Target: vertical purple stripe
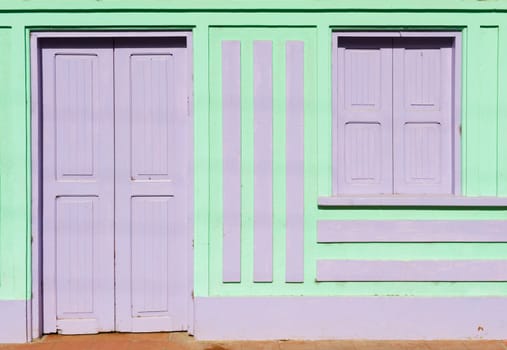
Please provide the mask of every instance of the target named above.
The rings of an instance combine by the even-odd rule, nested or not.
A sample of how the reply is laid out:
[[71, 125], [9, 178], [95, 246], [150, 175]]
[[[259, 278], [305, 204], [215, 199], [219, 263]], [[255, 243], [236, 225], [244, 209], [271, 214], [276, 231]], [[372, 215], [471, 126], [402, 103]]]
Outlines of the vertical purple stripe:
[[272, 41], [254, 41], [253, 45], [254, 79], [254, 282], [271, 282], [273, 273], [272, 210], [272, 119], [273, 115], [272, 46]]
[[286, 282], [304, 282], [304, 277], [304, 41], [287, 41], [286, 46]]
[[240, 41], [222, 41], [222, 117], [223, 165], [223, 282], [241, 282], [241, 277], [241, 153], [241, 110], [240, 71]]

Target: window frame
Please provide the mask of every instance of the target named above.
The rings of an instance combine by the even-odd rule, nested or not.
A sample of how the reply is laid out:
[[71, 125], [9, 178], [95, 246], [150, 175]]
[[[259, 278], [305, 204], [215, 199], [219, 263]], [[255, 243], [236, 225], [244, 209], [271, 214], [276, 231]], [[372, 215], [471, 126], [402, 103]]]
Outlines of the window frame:
[[[347, 203], [347, 198], [367, 197], [371, 197], [373, 203], [378, 203], [378, 198], [386, 198], [388, 201], [393, 202], [389, 198], [401, 197], [405, 198], [430, 197], [453, 197], [461, 195], [461, 175], [462, 171], [461, 162], [461, 149], [462, 145], [461, 140], [461, 89], [462, 69], [462, 35], [461, 31], [426, 31], [422, 30], [400, 31], [375, 31], [360, 30], [356, 31], [332, 31], [332, 76], [331, 80], [332, 86], [332, 194], [333, 198], [343, 198]], [[453, 94], [452, 109], [452, 137], [453, 149], [451, 169], [453, 173], [451, 194], [366, 194], [368, 195], [338, 194], [338, 170], [339, 172], [338, 152], [338, 61], [337, 63], [339, 39], [346, 37], [381, 38], [414, 37], [432, 38], [441, 37], [452, 39], [452, 58], [453, 62], [452, 83]], [[319, 201], [319, 203], [327, 203], [330, 201]], [[366, 199], [361, 202], [368, 203]]]

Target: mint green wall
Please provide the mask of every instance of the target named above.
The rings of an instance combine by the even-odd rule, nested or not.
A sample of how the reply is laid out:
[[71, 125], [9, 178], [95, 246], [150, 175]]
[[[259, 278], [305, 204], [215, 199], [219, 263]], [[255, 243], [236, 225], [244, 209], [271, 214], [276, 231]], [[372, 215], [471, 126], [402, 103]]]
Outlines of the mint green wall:
[[29, 131], [27, 121], [25, 79], [25, 35], [24, 28], [14, 26], [10, 28], [4, 26], [4, 21], [0, 21], [0, 38], [0, 182], [0, 299], [12, 300], [25, 299], [28, 294], [27, 268], [30, 261], [27, 254], [28, 244], [29, 217], [30, 213], [29, 202], [29, 158], [27, 136]]
[[[331, 32], [333, 28], [430, 29], [463, 29], [462, 137], [463, 195], [507, 196], [507, 64], [507, 4], [505, 0], [489, 1], [433, 0], [429, 1], [323, 0], [268, 1], [224, 0], [163, 1], [159, 0], [72, 0], [12, 0], [0, 2], [0, 299], [23, 299], [30, 295], [29, 284], [30, 187], [28, 54], [27, 35], [31, 29], [188, 29], [193, 31], [194, 48], [195, 192], [195, 295], [507, 295], [507, 283], [315, 283], [315, 263], [318, 258], [420, 259], [507, 259], [507, 244], [491, 243], [365, 243], [317, 245], [315, 224], [317, 219], [507, 219], [507, 209], [408, 209], [318, 210], [316, 203], [318, 195], [331, 195]], [[271, 34], [273, 38], [296, 37], [308, 44], [305, 59], [312, 61], [305, 75], [313, 81], [305, 92], [310, 103], [306, 114], [305, 153], [307, 159], [305, 173], [305, 283], [284, 283], [284, 242], [283, 211], [274, 220], [279, 225], [274, 238], [274, 283], [252, 283], [252, 264], [248, 235], [244, 236], [243, 283], [221, 284], [221, 247], [219, 191], [222, 178], [215, 161], [222, 161], [217, 138], [218, 127], [217, 98], [213, 92], [220, 88], [216, 80], [218, 40], [224, 32], [248, 41], [257, 36]], [[284, 134], [275, 135], [275, 150], [280, 150]], [[276, 206], [283, 206], [283, 193], [277, 192], [275, 196]], [[249, 29], [254, 26], [281, 26], [285, 28]], [[283, 129], [275, 116], [275, 132]], [[282, 155], [277, 153], [274, 162], [283, 162]], [[228, 13], [227, 7], [246, 10]], [[280, 71], [284, 71], [284, 61], [278, 60]], [[248, 12], [247, 8], [270, 10]], [[280, 186], [280, 172], [274, 178]], [[280, 85], [285, 80], [274, 78]], [[206, 12], [207, 8], [221, 11]], [[237, 27], [222, 30], [223, 26]], [[283, 12], [291, 8], [299, 11]]]

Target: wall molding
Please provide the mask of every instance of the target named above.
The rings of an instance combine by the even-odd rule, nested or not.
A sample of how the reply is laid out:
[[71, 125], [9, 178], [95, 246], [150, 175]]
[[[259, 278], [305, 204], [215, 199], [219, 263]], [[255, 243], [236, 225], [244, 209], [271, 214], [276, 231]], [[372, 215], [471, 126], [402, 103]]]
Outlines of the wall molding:
[[[391, 0], [387, 3], [372, 1], [345, 0], [341, 1], [329, 0], [321, 0], [317, 2], [302, 0], [297, 0], [289, 2], [280, 0], [264, 0], [252, 2], [240, 2], [242, 11], [283, 10], [314, 11], [320, 10], [373, 11], [431, 11], [446, 10], [505, 11], [507, 7], [506, 2], [464, 2], [460, 0], [450, 0], [443, 2], [438, 0], [414, 1], [408, 2], [404, 0]], [[125, 0], [121, 2], [113, 1], [104, 1], [104, 3], [97, 3], [84, 0], [76, 1], [76, 4], [71, 4], [67, 1], [61, 0], [56, 0], [48, 2], [41, 2], [7, 1], [0, 3], [0, 11], [4, 12], [17, 11], [31, 12], [50, 11], [58, 11], [79, 12], [93, 10], [100, 12], [104, 11], [119, 10], [139, 11], [146, 10], [172, 11], [209, 10], [238, 11], [237, 2], [227, 2], [215, 0], [211, 1], [194, 0], [185, 2], [175, 1], [146, 0], [142, 2], [135, 0]]]
[[319, 220], [317, 224], [318, 237], [317, 242], [322, 243], [361, 242], [507, 242], [507, 220]]
[[458, 339], [505, 339], [507, 335], [507, 319], [504, 314], [507, 309], [507, 297], [197, 297], [195, 301], [195, 337], [201, 340], [258, 340], [281, 339], [401, 339], [405, 340]]
[[321, 282], [338, 281], [419, 281], [474, 282], [507, 281], [507, 260], [383, 260], [357, 260], [335, 259], [323, 259], [317, 261], [317, 275], [316, 280]]
[[286, 282], [304, 282], [304, 251], [305, 247], [304, 238], [304, 212], [305, 200], [304, 196], [305, 170], [305, 163], [309, 161], [305, 157], [305, 105], [309, 104], [305, 100], [305, 85], [310, 84], [305, 79], [305, 68], [308, 64], [308, 44], [303, 40], [286, 40], [285, 45], [285, 67], [286, 71], [285, 78], [286, 93], [285, 104], [285, 179], [286, 183], [285, 190], [285, 216], [286, 254], [285, 259], [286, 267], [285, 278]]
[[222, 266], [223, 282], [241, 282], [241, 155], [239, 151], [241, 146], [241, 40], [224, 40], [221, 44], [222, 84], [222, 171], [223, 197], [222, 205], [223, 215], [223, 261]]
[[452, 196], [432, 196], [428, 195], [422, 196], [390, 196], [386, 195], [382, 196], [358, 196], [322, 196], [318, 198], [318, 206], [325, 207], [374, 206], [388, 206], [433, 207], [507, 207], [507, 198], [503, 197], [485, 196], [472, 197]]

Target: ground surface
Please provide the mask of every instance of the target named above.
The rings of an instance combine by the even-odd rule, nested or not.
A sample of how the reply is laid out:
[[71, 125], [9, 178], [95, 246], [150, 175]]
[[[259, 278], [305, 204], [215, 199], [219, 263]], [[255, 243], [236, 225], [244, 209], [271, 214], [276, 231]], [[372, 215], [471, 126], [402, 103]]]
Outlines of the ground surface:
[[14, 345], [0, 345], [0, 350], [69, 350], [162, 350], [259, 350], [263, 349], [270, 350], [374, 350], [437, 350], [507, 350], [507, 340], [501, 341], [481, 341], [477, 340], [461, 341], [288, 341], [226, 342], [212, 342], [198, 341], [184, 333], [159, 333], [137, 334], [124, 334], [112, 333], [109, 334], [69, 336], [55, 335], [46, 336], [30, 344]]

